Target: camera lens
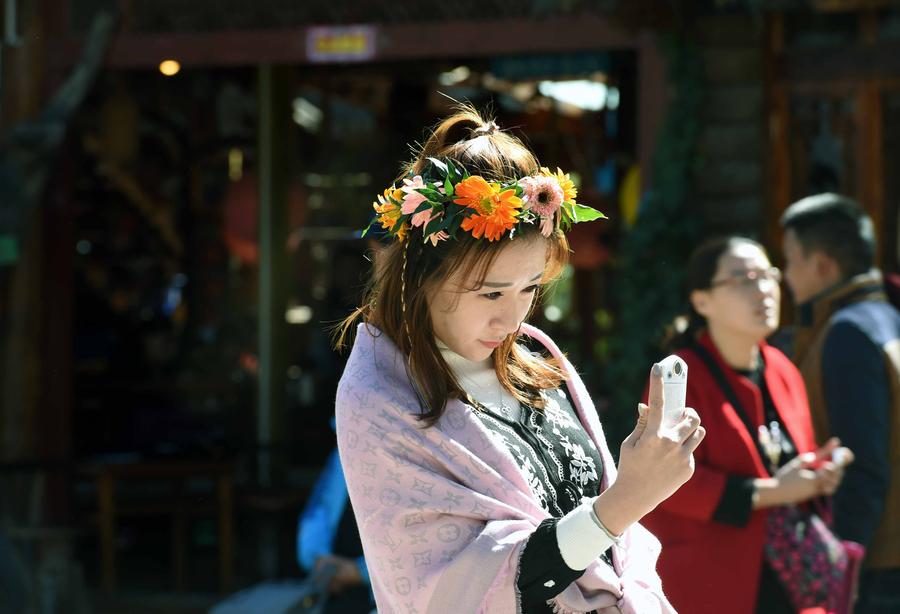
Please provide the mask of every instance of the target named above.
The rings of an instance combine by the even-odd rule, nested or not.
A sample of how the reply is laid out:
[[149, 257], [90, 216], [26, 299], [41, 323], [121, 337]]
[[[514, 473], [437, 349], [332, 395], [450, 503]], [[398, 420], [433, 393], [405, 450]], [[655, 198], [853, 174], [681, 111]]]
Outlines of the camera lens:
[[682, 367], [680, 362], [675, 362], [674, 367], [674, 372], [676, 375], [680, 375], [682, 371]]

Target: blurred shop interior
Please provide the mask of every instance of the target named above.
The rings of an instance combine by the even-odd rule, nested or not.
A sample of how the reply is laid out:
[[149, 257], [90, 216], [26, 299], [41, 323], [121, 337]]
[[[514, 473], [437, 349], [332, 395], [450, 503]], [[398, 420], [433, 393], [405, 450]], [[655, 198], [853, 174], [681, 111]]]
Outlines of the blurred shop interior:
[[[332, 349], [331, 329], [359, 303], [378, 243], [360, 234], [372, 218], [371, 202], [392, 182], [430, 127], [463, 100], [492, 113], [501, 127], [524, 139], [542, 162], [573, 174], [581, 201], [609, 215], [603, 223], [577, 225], [569, 235], [572, 260], [532, 321], [550, 333], [578, 366], [617, 449], [616, 424], [632, 428], [634, 406], [616, 400], [637, 398], [651, 354], [679, 308], [680, 264], [696, 237], [738, 231], [762, 239], [778, 259], [779, 214], [792, 200], [827, 188], [853, 195], [866, 206], [880, 231], [880, 266], [900, 273], [900, 8], [879, 1], [783, 2], [688, 2], [698, 19], [691, 25], [649, 2], [455, 2], [439, 10], [427, 2], [410, 2], [409, 15], [398, 16], [391, 3], [257, 2], [261, 10], [225, 10], [212, 1], [135, 3], [126, 0], [6, 1], [21, 10], [3, 13], [0, 197], [0, 254], [0, 527], [32, 553], [33, 561], [64, 561], [61, 586], [86, 585], [108, 595], [127, 589], [228, 592], [261, 579], [298, 576], [295, 548], [297, 516], [335, 440], [331, 425], [335, 390], [346, 357]], [[101, 36], [96, 16], [114, 5], [120, 11]], [[22, 193], [2, 190], [11, 176]], [[499, 11], [493, 21], [484, 19], [486, 5]]]
[[[570, 348], [570, 355], [589, 358], [602, 343], [610, 253], [614, 250], [618, 224], [636, 214], [639, 183], [636, 146], [635, 55], [634, 51], [557, 54], [280, 70], [277, 138], [286, 196], [285, 226], [272, 232], [285, 256], [278, 270], [283, 322], [277, 322], [284, 369], [272, 377], [285, 406], [269, 443], [258, 438], [260, 280], [258, 74], [255, 69], [183, 69], [170, 77], [155, 69], [103, 72], [72, 124], [61, 190], [70, 195], [73, 286], [71, 425], [74, 457], [80, 462], [108, 464], [203, 459], [233, 463], [238, 520], [274, 510], [278, 534], [249, 533], [251, 553], [268, 539], [270, 548], [237, 572], [239, 578], [297, 573], [291, 549], [296, 513], [335, 440], [329, 423], [344, 357], [332, 349], [330, 329], [358, 304], [372, 265], [374, 244], [359, 236], [372, 217], [370, 203], [400, 172], [399, 164], [426, 135], [423, 131], [463, 100], [492, 111], [500, 125], [526, 138], [539, 157], [572, 172], [579, 180], [580, 201], [606, 211], [627, 208], [610, 223], [578, 227], [570, 238], [575, 257], [536, 320]], [[141, 557], [168, 556], [167, 522], [121, 516], [117, 533], [122, 583], [139, 582]], [[215, 524], [202, 518], [188, 526], [187, 550], [215, 542]], [[125, 481], [117, 486], [121, 500], [157, 499], [159, 485]], [[91, 510], [97, 493], [91, 480], [79, 482], [75, 506]], [[183, 563], [179, 585], [201, 583]], [[214, 484], [198, 480], [199, 494]]]

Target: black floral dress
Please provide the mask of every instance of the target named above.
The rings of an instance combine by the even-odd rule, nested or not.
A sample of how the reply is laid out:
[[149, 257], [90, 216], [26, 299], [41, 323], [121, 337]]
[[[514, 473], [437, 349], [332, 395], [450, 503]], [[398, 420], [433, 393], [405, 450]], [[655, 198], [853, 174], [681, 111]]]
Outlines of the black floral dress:
[[[540, 409], [524, 404], [487, 407], [476, 403], [473, 409], [487, 429], [504, 444], [528, 480], [535, 497], [552, 518], [541, 523], [527, 543], [520, 560], [518, 586], [521, 596], [523, 613], [551, 612], [552, 608], [546, 603], [582, 574], [584, 570], [573, 570], [566, 565], [560, 553], [556, 533], [556, 521], [578, 506], [584, 498], [592, 498], [599, 494], [603, 468], [603, 463], [598, 449], [584, 428], [564, 387], [542, 392], [546, 407]], [[611, 564], [610, 550], [600, 556], [607, 564]]]

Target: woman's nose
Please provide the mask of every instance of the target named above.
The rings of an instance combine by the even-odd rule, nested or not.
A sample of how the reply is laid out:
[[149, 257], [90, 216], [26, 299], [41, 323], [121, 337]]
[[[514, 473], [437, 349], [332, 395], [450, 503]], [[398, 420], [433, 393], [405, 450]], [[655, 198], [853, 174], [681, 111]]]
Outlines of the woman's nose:
[[520, 324], [520, 319], [519, 319], [515, 309], [509, 308], [501, 308], [494, 316], [493, 320], [494, 326], [505, 334], [509, 334], [517, 330]]

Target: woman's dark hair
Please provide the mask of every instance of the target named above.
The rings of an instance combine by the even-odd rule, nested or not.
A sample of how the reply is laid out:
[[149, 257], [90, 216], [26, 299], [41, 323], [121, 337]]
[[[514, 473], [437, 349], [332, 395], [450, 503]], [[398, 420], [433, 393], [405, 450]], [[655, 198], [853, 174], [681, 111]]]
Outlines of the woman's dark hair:
[[[441, 355], [436, 343], [429, 310], [429, 299], [443, 283], [458, 271], [473, 271], [471, 291], [480, 289], [489, 268], [508, 241], [490, 241], [459, 232], [457, 239], [426, 245], [421, 227], [410, 228], [406, 240], [393, 242], [377, 254], [375, 271], [362, 305], [337, 327], [336, 346], [345, 347], [356, 321], [361, 319], [387, 335], [408, 358], [408, 372], [422, 404], [421, 418], [428, 427], [440, 419], [449, 398], [465, 398], [465, 393]], [[533, 174], [540, 168], [533, 154], [514, 136], [501, 132], [492, 120], [485, 120], [472, 106], [464, 105], [435, 128], [416, 157], [404, 170], [419, 174], [425, 167], [428, 157], [450, 159], [461, 165], [472, 175], [478, 174], [489, 180], [510, 181]], [[535, 356], [516, 343], [516, 335], [509, 335], [493, 353], [494, 366], [500, 383], [521, 402], [537, 407], [545, 405], [539, 391], [558, 387], [564, 378], [556, 361]], [[514, 241], [546, 241], [548, 255], [542, 283], [554, 280], [568, 261], [568, 244], [561, 230], [543, 238], [538, 225], [520, 225]], [[532, 310], [540, 298], [536, 295]]]
[[735, 246], [746, 244], [754, 245], [765, 252], [765, 248], [755, 240], [741, 236], [731, 235], [709, 239], [700, 244], [692, 253], [689, 259], [686, 272], [685, 287], [688, 300], [688, 316], [686, 328], [682, 331], [677, 333], [666, 345], [671, 350], [685, 347], [693, 344], [699, 335], [707, 326], [706, 319], [695, 310], [690, 300], [690, 294], [696, 290], [709, 290], [718, 269], [721, 257]]

